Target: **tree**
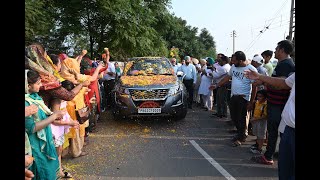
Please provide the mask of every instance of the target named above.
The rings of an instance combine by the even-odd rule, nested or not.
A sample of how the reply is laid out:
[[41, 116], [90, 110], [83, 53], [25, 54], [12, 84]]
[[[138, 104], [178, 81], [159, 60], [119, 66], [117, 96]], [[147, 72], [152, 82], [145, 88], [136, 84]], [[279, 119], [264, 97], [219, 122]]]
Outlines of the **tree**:
[[106, 47], [110, 48], [112, 58], [116, 60], [124, 60], [128, 57], [139, 56], [169, 56], [170, 48], [174, 46], [179, 48], [179, 55], [188, 55], [196, 57], [202, 57], [206, 54], [215, 50], [214, 42], [209, 33], [204, 31], [203, 36], [198, 37], [198, 28], [187, 25], [187, 21], [170, 14], [167, 8], [170, 4], [171, 0], [70, 0], [66, 1], [56, 0], [42, 0], [36, 1], [30, 0], [26, 0], [26, 27], [26, 44], [33, 41], [37, 41], [41, 43], [48, 49], [53, 51], [69, 53], [71, 55], [79, 52], [83, 49], [87, 49], [92, 58], [97, 57], [103, 52], [103, 48]]
[[25, 45], [35, 42], [37, 37], [46, 36], [49, 31], [54, 27], [53, 21], [52, 12], [51, 13], [52, 6], [51, 1], [41, 0], [33, 1], [35, 0], [25, 0]]
[[200, 43], [204, 45], [204, 51], [202, 53], [202, 57], [216, 57], [216, 52], [215, 48], [216, 50], [215, 41], [214, 42], [213, 38], [210, 34], [206, 28], [203, 28], [201, 31], [200, 36], [199, 34], [199, 39]]

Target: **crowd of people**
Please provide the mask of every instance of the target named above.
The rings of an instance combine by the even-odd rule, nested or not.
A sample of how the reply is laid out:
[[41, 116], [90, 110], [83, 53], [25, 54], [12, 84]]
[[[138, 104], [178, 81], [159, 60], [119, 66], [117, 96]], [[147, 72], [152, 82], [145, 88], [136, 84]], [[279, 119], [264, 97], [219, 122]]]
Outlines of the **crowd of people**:
[[[294, 169], [295, 165], [294, 160], [294, 124], [295, 120], [294, 115], [285, 113], [294, 113], [294, 104], [286, 105], [289, 96], [294, 99], [289, 102], [294, 101], [295, 94], [289, 89], [294, 88], [294, 79], [295, 65], [293, 60], [290, 56], [294, 48], [292, 42], [287, 40], [279, 41], [274, 52], [271, 50], [266, 50], [260, 54], [255, 54], [252, 59], [248, 59], [243, 51], [238, 51], [232, 54], [231, 58], [221, 53], [218, 54], [216, 59], [208, 58], [199, 60], [188, 56], [184, 57], [184, 61], [179, 66], [176, 62], [176, 59], [172, 57], [171, 62], [174, 68], [175, 73], [182, 71], [184, 75], [183, 82], [188, 92], [189, 96], [188, 106], [192, 109], [193, 102], [202, 108], [206, 111], [215, 111], [212, 115], [218, 118], [227, 118], [227, 108], [229, 108], [231, 121], [227, 122], [236, 128], [232, 131], [236, 133], [232, 139], [232, 146], [237, 147], [247, 140], [249, 134], [257, 137], [255, 144], [250, 147], [251, 152], [259, 155], [251, 157], [251, 160], [257, 163], [268, 165], [274, 164], [273, 158], [276, 149], [279, 132], [281, 138], [286, 129], [288, 132], [286, 138], [290, 146], [285, 148], [293, 153], [286, 154], [280, 143], [279, 158], [279, 175], [280, 179], [294, 178]], [[266, 77], [273, 77], [282, 79], [282, 85], [276, 84], [271, 80], [263, 78], [257, 78], [257, 74]], [[274, 69], [270, 61], [273, 55], [279, 61]], [[250, 78], [245, 75], [248, 71], [255, 75], [255, 78]], [[283, 156], [291, 156], [289, 161], [284, 162]], [[262, 148], [266, 143], [266, 150], [264, 153]], [[289, 106], [287, 111], [284, 111], [286, 106]], [[287, 122], [285, 123], [284, 116]]]
[[[222, 118], [227, 118], [229, 109], [231, 119], [230, 123], [235, 127], [235, 135], [232, 139], [232, 146], [236, 147], [245, 142], [249, 134], [256, 136], [256, 143], [249, 148], [251, 152], [260, 155], [250, 158], [255, 162], [272, 166], [279, 131], [281, 137], [279, 155], [279, 179], [295, 178], [294, 139], [295, 120], [294, 113], [294, 79], [295, 65], [290, 55], [293, 50], [293, 45], [290, 41], [284, 40], [277, 43], [275, 52], [268, 50], [256, 55], [249, 61], [243, 51], [236, 51], [230, 58], [220, 52], [215, 59], [210, 57], [199, 60], [189, 56], [183, 57], [180, 65], [174, 57], [170, 59], [175, 74], [181, 71], [183, 72], [183, 82], [188, 92], [188, 107], [198, 106], [205, 111], [212, 111], [211, 117]], [[26, 47], [25, 62], [25, 171], [26, 179], [45, 179], [72, 178], [71, 174], [64, 169], [60, 159], [68, 155], [75, 158], [89, 154], [83, 148], [89, 141], [89, 133], [94, 132], [101, 113], [112, 106], [111, 93], [114, 87], [116, 79], [120, 77], [122, 71], [118, 63], [111, 63], [109, 49], [105, 48], [100, 61], [92, 60], [86, 55], [88, 51], [84, 50], [78, 55], [70, 58], [65, 53], [57, 54], [48, 54], [42, 46], [36, 43]], [[275, 68], [270, 63], [273, 53], [278, 62]], [[263, 154], [262, 147], [266, 142], [266, 150]]]
[[26, 179], [46, 179], [51, 180], [61, 178], [70, 178], [73, 176], [64, 169], [60, 159], [68, 155], [74, 158], [85, 156], [89, 153], [82, 148], [89, 142], [89, 133], [94, 131], [101, 112], [110, 107], [111, 103], [103, 100], [109, 98], [112, 88], [111, 83], [122, 74], [118, 63], [111, 63], [109, 49], [105, 47], [104, 52], [101, 56], [101, 61], [91, 60], [86, 56], [87, 51], [83, 50], [78, 56], [70, 57], [63, 53], [59, 54], [47, 54], [43, 46], [36, 43], [26, 47], [25, 56], [25, 155]]

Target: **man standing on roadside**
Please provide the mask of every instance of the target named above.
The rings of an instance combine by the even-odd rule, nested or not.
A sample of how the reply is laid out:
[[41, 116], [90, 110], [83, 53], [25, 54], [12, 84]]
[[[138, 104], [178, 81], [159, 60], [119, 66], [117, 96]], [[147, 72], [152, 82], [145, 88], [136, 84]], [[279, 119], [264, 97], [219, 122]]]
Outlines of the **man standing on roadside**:
[[[275, 152], [278, 136], [278, 130], [281, 119], [281, 114], [290, 95], [290, 90], [286, 89], [280, 89], [271, 85], [267, 84], [267, 110], [268, 118], [267, 123], [268, 141], [265, 154], [261, 156], [256, 156], [252, 157], [252, 160], [258, 163], [263, 164], [271, 165], [274, 163], [273, 156]], [[295, 72], [295, 65], [290, 55], [293, 50], [293, 43], [287, 40], [279, 41], [275, 50], [275, 58], [279, 60], [273, 72], [272, 77], [285, 78], [289, 77], [291, 74]]]
[[104, 107], [107, 108], [111, 108], [111, 107], [113, 104], [111, 93], [114, 88], [115, 82], [116, 72], [114, 64], [109, 61], [110, 59], [110, 55], [109, 50], [108, 48], [104, 48], [105, 53], [102, 55], [103, 59], [102, 59], [107, 66], [108, 67], [104, 74], [103, 78], [104, 82], [102, 83], [104, 84], [105, 96], [106, 97], [105, 102], [106, 103]]
[[187, 90], [189, 95], [188, 98], [188, 108], [192, 109], [193, 95], [194, 91], [194, 87], [196, 83], [197, 79], [197, 71], [195, 67], [191, 62], [191, 57], [189, 56], [185, 56], [185, 64], [181, 65], [178, 69], [178, 71], [182, 71], [185, 76], [183, 79], [183, 82]]
[[174, 74], [176, 75], [177, 74], [178, 66], [176, 62], [176, 58], [171, 58], [170, 62], [171, 62], [172, 65], [174, 70]]
[[249, 79], [244, 76], [244, 70], [250, 70], [257, 71], [257, 69], [250, 64], [247, 64], [246, 61], [247, 60], [245, 54], [241, 51], [236, 51], [232, 56], [231, 60], [233, 63], [229, 72], [223, 79], [216, 84], [212, 85], [209, 89], [215, 89], [216, 87], [220, 87], [226, 84], [232, 77], [231, 86], [230, 113], [231, 118], [235, 125], [237, 130], [237, 134], [232, 138], [233, 146], [239, 146], [246, 141], [248, 134], [249, 111], [252, 110], [252, 106], [255, 98], [251, 95], [256, 94], [257, 88], [251, 84], [255, 81]]
[[250, 79], [259, 80], [273, 86], [278, 88], [283, 89], [291, 90], [289, 98], [285, 105], [284, 109], [281, 115], [281, 121], [278, 129], [281, 134], [282, 132], [279, 148], [279, 158], [278, 162], [279, 180], [295, 180], [295, 72], [286, 79], [282, 78], [264, 76], [252, 71], [246, 71], [244, 75]]

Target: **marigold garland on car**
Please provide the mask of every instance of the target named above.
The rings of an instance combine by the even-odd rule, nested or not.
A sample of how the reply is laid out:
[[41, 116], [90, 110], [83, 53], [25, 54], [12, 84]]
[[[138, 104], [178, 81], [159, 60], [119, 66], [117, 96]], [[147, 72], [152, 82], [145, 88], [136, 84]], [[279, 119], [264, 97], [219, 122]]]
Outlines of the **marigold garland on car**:
[[122, 80], [123, 85], [129, 86], [133, 86], [135, 85], [139, 86], [154, 85], [164, 85], [172, 83], [175, 83], [176, 79], [176, 77], [174, 76], [158, 75], [154, 75], [156, 76], [144, 76], [142, 79], [141, 76], [125, 76], [121, 77], [121, 82]]

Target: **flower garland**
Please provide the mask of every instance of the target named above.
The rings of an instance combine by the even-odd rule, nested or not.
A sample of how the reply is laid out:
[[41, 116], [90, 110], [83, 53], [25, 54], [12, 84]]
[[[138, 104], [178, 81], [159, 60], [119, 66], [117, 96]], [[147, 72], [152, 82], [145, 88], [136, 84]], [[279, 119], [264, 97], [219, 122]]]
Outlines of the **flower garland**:
[[152, 76], [123, 76], [119, 79], [121, 80], [123, 85], [128, 86], [136, 86], [134, 85], [140, 86], [157, 85], [161, 85], [163, 86], [171, 83], [172, 84], [176, 82], [176, 76], [158, 75], [154, 75]]

